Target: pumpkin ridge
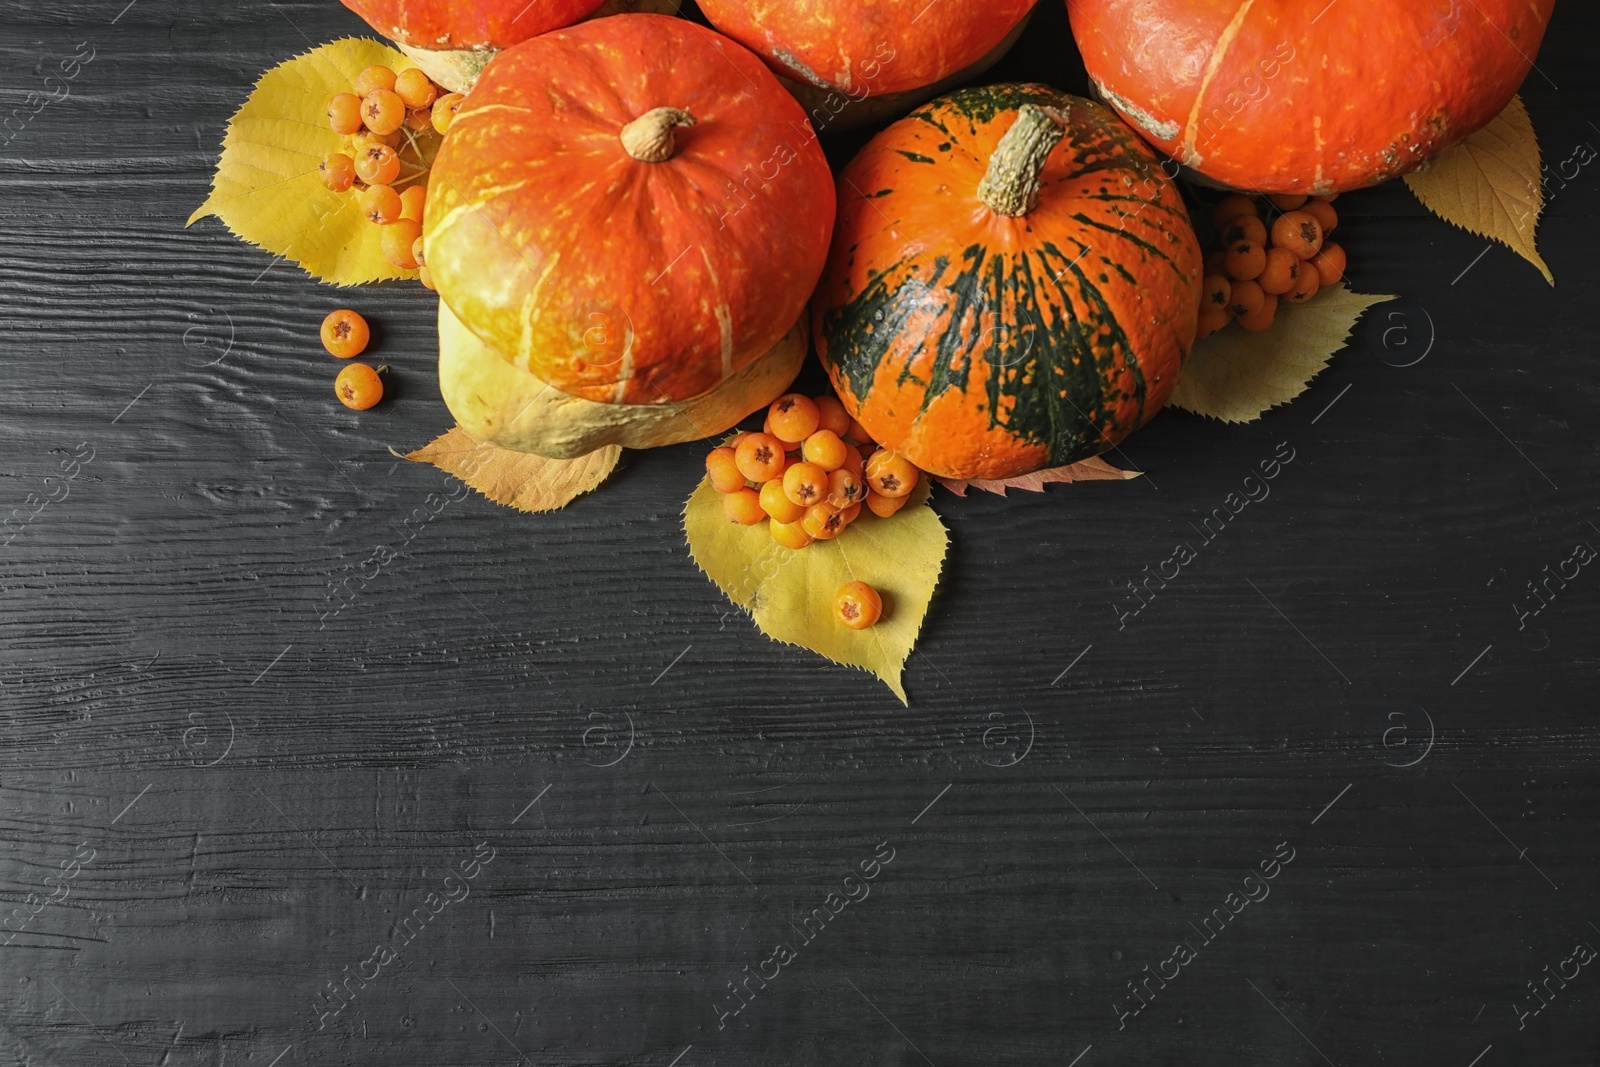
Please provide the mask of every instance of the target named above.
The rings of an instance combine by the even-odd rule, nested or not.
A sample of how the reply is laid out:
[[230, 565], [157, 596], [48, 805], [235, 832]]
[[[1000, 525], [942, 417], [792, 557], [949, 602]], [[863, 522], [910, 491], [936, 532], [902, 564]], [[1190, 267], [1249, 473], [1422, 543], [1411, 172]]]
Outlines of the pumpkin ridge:
[[[1054, 243], [1047, 243], [1040, 253], [1040, 264], [1050, 273], [1051, 283], [1062, 296], [1062, 308], [1070, 311], [1075, 301], [1086, 303], [1106, 317], [1104, 355], [1099, 352], [1099, 330], [1084, 332], [1085, 316], [1074, 314], [1071, 326], [1074, 354], [1082, 358], [1075, 361], [1068, 356], [1067, 365], [1076, 369], [1077, 393], [1095, 400], [1094, 413], [1087, 412], [1071, 399], [1073, 389], [1047, 390], [1045, 395], [1053, 395], [1067, 401], [1086, 424], [1094, 430], [1093, 437], [1082, 429], [1075, 433], [1076, 444], [1066, 448], [1059, 447], [1060, 441], [1052, 443], [1051, 458], [1053, 464], [1064, 464], [1080, 458], [1091, 440], [1099, 440], [1106, 433], [1102, 427], [1115, 425], [1117, 415], [1105, 384], [1117, 368], [1119, 352], [1124, 356], [1122, 362], [1130, 364], [1131, 344], [1125, 332], [1115, 325], [1116, 321], [1098, 287], [1092, 284], [1077, 266], [1077, 259], [1069, 259]], [[1070, 272], [1081, 282], [1076, 294], [1061, 280]], [[1051, 271], [1050, 258], [1052, 254], [1064, 263], [1059, 271]]]
[[1125, 227], [1114, 227], [1098, 220], [1093, 219], [1078, 211], [1071, 218], [1085, 225], [1120, 237], [1167, 263], [1187, 284], [1191, 280], [1169, 255], [1156, 246], [1128, 232]]
[[[1135, 427], [1143, 423], [1147, 393], [1147, 385], [1142, 368], [1127, 333], [1118, 326], [1109, 325], [1117, 322], [1114, 312], [1098, 287], [1091, 283], [1075, 260], [1067, 263], [1066, 267], [1078, 280], [1085, 297], [1092, 300], [1107, 322], [1107, 351], [1103, 360], [1097, 357], [1100, 383], [1109, 382], [1116, 371], [1123, 370], [1133, 379], [1133, 387], [1130, 395], [1137, 401], [1138, 411], [1135, 420]], [[1104, 403], [1108, 405], [1123, 397], [1109, 394], [1109, 390], [1102, 387], [1100, 394]], [[1120, 353], [1122, 368], [1115, 366]], [[1109, 415], [1114, 422], [1115, 412], [1111, 411]], [[1063, 459], [1062, 463], [1071, 461]]]
[[[940, 307], [938, 317], [947, 320], [950, 328], [944, 330], [936, 341], [934, 359], [919, 410], [924, 413], [933, 401], [951, 388], [956, 388], [965, 394], [970, 378], [972, 364], [969, 357], [959, 374], [953, 370], [954, 359], [959, 353], [956, 347], [960, 339], [959, 329], [969, 313], [976, 319], [981, 319], [984, 293], [983, 274], [985, 270], [986, 253], [979, 245], [970, 245], [961, 254], [972, 265], [958, 272], [955, 279], [945, 287], [949, 295]], [[1000, 258], [997, 254], [990, 262], [999, 263]]]

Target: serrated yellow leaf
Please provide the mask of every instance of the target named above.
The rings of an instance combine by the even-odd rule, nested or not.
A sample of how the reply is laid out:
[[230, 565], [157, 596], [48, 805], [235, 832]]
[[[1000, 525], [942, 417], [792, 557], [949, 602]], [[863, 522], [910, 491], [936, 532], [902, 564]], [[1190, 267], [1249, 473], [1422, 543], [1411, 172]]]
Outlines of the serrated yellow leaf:
[[[326, 108], [331, 95], [352, 90], [354, 79], [366, 66], [383, 65], [399, 71], [416, 65], [400, 53], [376, 41], [348, 37], [317, 48], [281, 64], [264, 74], [229, 124], [209, 197], [187, 220], [186, 226], [212, 214], [222, 220], [236, 236], [295, 262], [320, 279], [340, 285], [416, 277], [418, 272], [395, 268], [382, 254], [379, 229], [362, 216], [357, 192], [336, 193], [325, 188], [317, 174], [318, 163], [329, 153], [349, 150], [350, 138], [330, 129]], [[430, 162], [439, 137], [430, 130], [416, 136], [416, 146], [402, 141], [403, 176]]]
[[1233, 424], [1253, 421], [1271, 408], [1288, 402], [1304, 392], [1312, 379], [1326, 367], [1334, 354], [1343, 348], [1356, 321], [1367, 308], [1395, 297], [1353, 293], [1342, 281], [1337, 287], [1326, 287], [1304, 305], [1280, 305], [1273, 325], [1261, 332], [1249, 332], [1233, 324], [1197, 342], [1168, 403], [1173, 406]]
[[1556, 280], [1536, 248], [1535, 232], [1543, 206], [1541, 155], [1531, 120], [1520, 97], [1514, 97], [1505, 110], [1485, 127], [1449, 149], [1421, 169], [1405, 176], [1406, 185], [1431, 212], [1462, 229], [1504, 244], [1532, 263], [1553, 287]]
[[546, 512], [560, 509], [579, 496], [598, 487], [617, 466], [622, 450], [619, 446], [608, 446], [573, 460], [555, 460], [480, 444], [457, 426], [422, 448], [406, 455], [405, 459], [429, 463], [451, 474], [495, 502], [526, 512]]
[[[867, 670], [881, 679], [903, 703], [908, 703], [901, 677], [936, 586], [948, 544], [947, 533], [927, 501], [929, 490], [925, 480], [909, 503], [891, 518], [880, 518], [865, 509], [840, 537], [793, 551], [773, 542], [765, 522], [748, 528], [726, 520], [720, 494], [704, 479], [687, 502], [683, 521], [691, 554], [702, 570], [736, 605], [748, 611], [762, 632], [777, 640], [805, 647], [833, 661]], [[883, 596], [885, 616], [875, 625], [859, 632], [848, 629], [833, 619], [832, 599], [840, 586], [855, 579], [869, 583]]]

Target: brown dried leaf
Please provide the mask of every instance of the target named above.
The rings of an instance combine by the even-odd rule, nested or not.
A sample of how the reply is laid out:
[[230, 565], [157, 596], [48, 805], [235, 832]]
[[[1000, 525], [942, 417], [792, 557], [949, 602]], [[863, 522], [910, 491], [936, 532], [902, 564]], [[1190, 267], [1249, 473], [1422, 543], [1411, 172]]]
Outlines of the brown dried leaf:
[[1118, 469], [1098, 456], [1074, 464], [1038, 471], [1012, 479], [1000, 480], [971, 479], [964, 480], [935, 477], [934, 480], [958, 496], [964, 497], [968, 488], [981, 490], [1003, 496], [1007, 495], [1008, 488], [1042, 493], [1046, 484], [1101, 480], [1128, 480], [1142, 476], [1142, 472]]
[[431, 464], [451, 474], [495, 502], [526, 512], [543, 512], [557, 510], [600, 485], [616, 467], [623, 449], [610, 445], [575, 460], [556, 460], [497, 448], [477, 442], [457, 426], [420, 449], [405, 455], [406, 459]]
[[1421, 169], [1404, 177], [1408, 187], [1430, 211], [1460, 228], [1506, 245], [1533, 264], [1553, 287], [1556, 282], [1548, 266], [1535, 248], [1535, 232], [1543, 206], [1541, 155], [1531, 120], [1520, 97], [1514, 97], [1505, 110], [1485, 127], [1449, 149]]

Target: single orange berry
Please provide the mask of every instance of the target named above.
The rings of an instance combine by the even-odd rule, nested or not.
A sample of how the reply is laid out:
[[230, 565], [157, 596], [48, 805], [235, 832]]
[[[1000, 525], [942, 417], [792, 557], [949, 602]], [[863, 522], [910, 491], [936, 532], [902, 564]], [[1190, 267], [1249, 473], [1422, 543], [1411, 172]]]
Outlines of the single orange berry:
[[852, 472], [860, 481], [865, 482], [865, 459], [860, 449], [853, 444], [846, 444], [846, 459], [839, 469]]
[[736, 449], [743, 440], [751, 435], [749, 431], [740, 431], [724, 442], [724, 447]]
[[378, 371], [363, 362], [344, 367], [336, 377], [335, 386], [336, 395], [344, 405], [355, 410], [367, 410], [374, 406], [382, 399], [383, 385]]
[[379, 65], [366, 67], [357, 77], [354, 84], [356, 94], [363, 97], [378, 89], [393, 90], [398, 78], [392, 69]]
[[872, 490], [885, 496], [900, 497], [908, 495], [917, 485], [920, 472], [911, 462], [893, 451], [885, 449], [874, 453], [866, 460], [866, 473], [867, 481]]
[[371, 145], [359, 154], [354, 161], [355, 170], [359, 178], [370, 185], [388, 186], [399, 176], [400, 164], [398, 155], [392, 147], [379, 143]]
[[867, 508], [874, 514], [882, 518], [887, 518], [891, 517], [904, 507], [910, 496], [888, 497], [876, 492], [869, 492], [866, 499]]
[[1325, 239], [1337, 226], [1339, 217], [1337, 212], [1332, 205], [1324, 201], [1310, 201], [1300, 209], [1317, 219]]
[[1238, 216], [1245, 215], [1254, 217], [1259, 213], [1254, 198], [1241, 194], [1233, 194], [1226, 197], [1214, 208], [1211, 216], [1213, 225], [1216, 229], [1221, 230], [1231, 221]]
[[1305, 194], [1272, 194], [1267, 198], [1281, 211], [1289, 211], [1301, 208], [1310, 198]]
[[[1268, 298], [1261, 286], [1255, 281], [1236, 281], [1232, 287], [1232, 296], [1229, 308], [1230, 313], [1236, 318], [1241, 319], [1257, 311]], [[1270, 298], [1275, 301], [1276, 297]]]
[[1336, 242], [1326, 242], [1317, 255], [1307, 262], [1316, 268], [1321, 285], [1328, 286], [1336, 284], [1343, 277], [1347, 262], [1345, 250]]
[[746, 526], [754, 526], [768, 517], [760, 504], [758, 494], [755, 490], [745, 487], [726, 494], [722, 498], [725, 517], [731, 522]]
[[730, 493], [746, 487], [746, 478], [738, 468], [733, 448], [723, 446], [712, 450], [708, 455], [706, 461], [706, 468], [709, 479], [714, 489], [720, 493]]
[[834, 598], [834, 611], [836, 619], [847, 628], [861, 630], [872, 626], [881, 618], [883, 605], [881, 595], [869, 584], [859, 581], [852, 581], [841, 586], [836, 592]]
[[762, 433], [746, 436], [736, 448], [736, 462], [740, 471], [750, 482], [763, 483], [781, 474], [786, 464], [786, 458], [782, 442], [768, 434]]
[[814, 539], [804, 528], [800, 522], [782, 523], [775, 519], [769, 522], [770, 535], [777, 544], [792, 550], [800, 550], [811, 544]]
[[1266, 252], [1262, 245], [1252, 241], [1241, 241], [1227, 247], [1225, 255], [1226, 270], [1231, 279], [1238, 281], [1256, 279], [1266, 267]]
[[1224, 248], [1246, 241], [1264, 246], [1267, 244], [1268, 232], [1266, 226], [1259, 217], [1252, 215], [1236, 217], [1225, 226], [1222, 232], [1221, 244]]
[[431, 110], [431, 121], [434, 128], [441, 135], [447, 133], [463, 103], [465, 99], [462, 94], [450, 93], [436, 98]]
[[420, 223], [424, 221], [424, 209], [427, 193], [426, 187], [421, 185], [410, 185], [400, 193], [402, 206], [400, 218], [410, 219]]
[[1297, 281], [1301, 268], [1301, 260], [1292, 252], [1285, 248], [1274, 247], [1267, 250], [1267, 265], [1256, 280], [1265, 293], [1280, 295], [1293, 289]]
[[353, 159], [345, 153], [336, 152], [328, 155], [319, 163], [318, 172], [320, 180], [329, 190], [339, 193], [347, 191], [355, 183], [356, 175]]
[[809, 507], [825, 499], [828, 491], [828, 474], [817, 464], [806, 462], [799, 462], [790, 466], [784, 471], [782, 485], [787, 498], [798, 505]]
[[826, 501], [837, 508], [846, 508], [861, 501], [868, 490], [861, 475], [848, 467], [841, 467], [829, 473]]
[[1263, 301], [1256, 309], [1248, 314], [1240, 316], [1236, 320], [1241, 327], [1252, 332], [1258, 332], [1266, 329], [1272, 325], [1280, 299], [1277, 295], [1263, 295]]
[[1273, 245], [1287, 249], [1303, 260], [1309, 259], [1320, 251], [1323, 241], [1322, 226], [1315, 216], [1304, 210], [1298, 210], [1284, 214], [1274, 222], [1271, 233]]
[[412, 67], [402, 71], [396, 75], [392, 88], [408, 108], [418, 109], [428, 107], [436, 100], [437, 89], [433, 83], [421, 69]]
[[805, 514], [806, 506], [794, 502], [785, 494], [783, 479], [772, 479], [761, 486], [759, 492], [760, 503], [766, 514], [779, 523], [789, 524], [798, 522]]
[[350, 309], [339, 309], [328, 314], [321, 324], [320, 333], [322, 344], [329, 353], [339, 358], [346, 359], [359, 355], [365, 350], [370, 340], [370, 326], [360, 314]]
[[415, 134], [432, 128], [431, 115], [431, 109], [424, 108], [409, 111], [403, 127]]
[[1231, 282], [1224, 274], [1209, 273], [1203, 278], [1202, 310], [1211, 309], [1225, 309], [1231, 300]]
[[415, 270], [419, 264], [411, 252], [422, 231], [422, 224], [415, 219], [402, 218], [383, 226], [380, 232], [381, 238], [381, 249], [386, 259], [394, 266], [407, 270]]
[[1291, 304], [1304, 304], [1314, 297], [1321, 285], [1319, 272], [1308, 262], [1303, 264], [1298, 276], [1294, 287], [1281, 297], [1284, 301]]
[[815, 540], [830, 540], [836, 538], [845, 529], [845, 523], [839, 510], [825, 503], [817, 503], [808, 508], [800, 523], [805, 532]]
[[396, 93], [389, 89], [376, 89], [363, 97], [361, 111], [363, 122], [368, 129], [379, 135], [397, 132], [404, 123], [406, 112], [405, 102]]
[[842, 438], [849, 435], [851, 420], [843, 405], [834, 395], [824, 395], [812, 398], [819, 412], [819, 430], [830, 430]]
[[1198, 323], [1197, 338], [1204, 338], [1216, 333], [1233, 320], [1227, 309], [1219, 309], [1205, 308], [1200, 314]]
[[419, 266], [418, 271], [418, 279], [425, 288], [431, 291], [436, 291], [437, 287], [433, 280], [430, 270], [425, 264]]
[[862, 508], [862, 503], [854, 503], [840, 510], [840, 515], [845, 525], [847, 526], [854, 522], [860, 515]]
[[845, 462], [848, 456], [847, 447], [843, 440], [834, 430], [819, 429], [805, 439], [801, 451], [806, 462], [815, 464], [827, 472], [838, 470]]
[[851, 441], [862, 446], [873, 443], [873, 439], [862, 424], [852, 417], [846, 437]]
[[420, 267], [426, 266], [426, 258], [424, 252], [424, 238], [419, 236], [412, 246], [412, 255], [416, 260]]
[[1311, 199], [1318, 202], [1331, 203], [1338, 199], [1340, 194], [1336, 193], [1330, 193], [1319, 195], [1313, 195]]
[[344, 92], [335, 94], [329, 101], [327, 110], [330, 126], [334, 132], [346, 135], [354, 134], [362, 128], [361, 107], [361, 98], [354, 93]]
[[769, 411], [773, 434], [786, 443], [792, 445], [803, 441], [817, 430], [820, 420], [820, 413], [814, 401], [800, 393], [791, 393], [781, 397], [770, 406]]
[[361, 195], [361, 212], [374, 225], [382, 225], [396, 221], [400, 216], [402, 204], [399, 194], [388, 185], [371, 185]]

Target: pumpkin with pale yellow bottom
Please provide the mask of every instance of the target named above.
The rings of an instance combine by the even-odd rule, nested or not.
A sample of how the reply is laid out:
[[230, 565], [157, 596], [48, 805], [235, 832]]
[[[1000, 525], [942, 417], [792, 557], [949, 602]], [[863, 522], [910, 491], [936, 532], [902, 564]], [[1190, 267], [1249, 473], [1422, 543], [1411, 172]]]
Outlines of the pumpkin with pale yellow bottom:
[[773, 349], [701, 395], [683, 401], [648, 404], [614, 404], [591, 401], [561, 391], [487, 347], [441, 301], [439, 309], [439, 378], [442, 395], [460, 427], [476, 440], [501, 448], [559, 459], [573, 459], [610, 444], [642, 450], [723, 434], [748, 415], [769, 405], [790, 387], [808, 351], [808, 332], [803, 318]]

